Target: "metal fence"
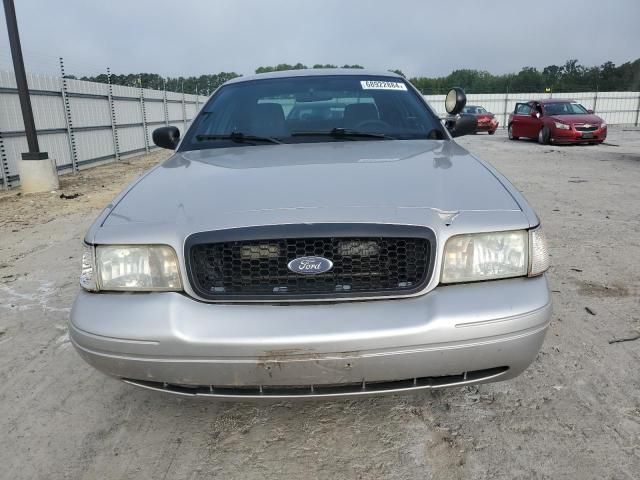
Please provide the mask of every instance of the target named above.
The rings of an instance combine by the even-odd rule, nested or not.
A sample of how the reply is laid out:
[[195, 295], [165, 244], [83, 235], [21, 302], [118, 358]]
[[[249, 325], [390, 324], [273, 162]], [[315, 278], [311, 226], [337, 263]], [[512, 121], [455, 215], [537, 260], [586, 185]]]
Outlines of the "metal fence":
[[[153, 148], [151, 132], [160, 125], [174, 125], [184, 132], [207, 97], [187, 94], [89, 82], [55, 76], [28, 74], [28, 81], [40, 147], [55, 160], [59, 173], [75, 172], [87, 166], [149, 151]], [[640, 118], [640, 92], [577, 92], [557, 94], [544, 93], [468, 94], [468, 105], [481, 105], [495, 114], [502, 127], [506, 127], [506, 121], [516, 102], [555, 96], [574, 99], [593, 110], [610, 125], [638, 125]], [[20, 106], [13, 72], [0, 71], [0, 184], [4, 189], [18, 185], [17, 164], [21, 155], [27, 148]], [[426, 99], [441, 116], [445, 116], [444, 95], [424, 95]]]
[[[524, 102], [554, 97], [575, 100], [588, 109], [592, 109], [599, 116], [603, 118], [608, 125], [631, 125], [638, 126], [640, 118], [640, 92], [575, 92], [571, 93], [512, 93], [490, 94], [467, 94], [467, 104], [483, 106], [489, 111], [495, 114], [501, 127], [505, 129], [509, 114], [514, 110], [515, 102]], [[442, 118], [446, 115], [444, 104], [445, 95], [425, 95], [424, 97]]]
[[[180, 93], [96, 83], [45, 75], [28, 74], [28, 81], [40, 147], [54, 159], [60, 173], [75, 172], [84, 167], [150, 151], [154, 147], [151, 138], [152, 131], [159, 126], [174, 125], [184, 132], [202, 104], [206, 101], [206, 97]], [[18, 185], [17, 164], [27, 146], [19, 100], [13, 72], [0, 71], [0, 160], [1, 172], [0, 183], [4, 189]]]

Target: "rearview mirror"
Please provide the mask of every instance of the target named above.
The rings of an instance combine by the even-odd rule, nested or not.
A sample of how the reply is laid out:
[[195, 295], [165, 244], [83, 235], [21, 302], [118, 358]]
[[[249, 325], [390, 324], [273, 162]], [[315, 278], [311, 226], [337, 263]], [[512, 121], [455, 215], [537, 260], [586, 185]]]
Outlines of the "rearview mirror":
[[462, 115], [456, 119], [448, 120], [447, 119], [446, 126], [453, 138], [454, 137], [459, 137], [465, 135], [470, 134], [475, 132], [477, 127], [477, 120], [475, 116], [471, 115]]
[[452, 115], [456, 115], [462, 111], [466, 104], [466, 95], [463, 89], [459, 87], [455, 87], [450, 90], [446, 96], [445, 101], [445, 108], [448, 114]]
[[174, 150], [176, 149], [180, 139], [180, 132], [178, 128], [173, 126], [166, 126], [155, 129], [152, 134], [152, 138], [155, 145], [159, 147]]
[[328, 94], [312, 92], [308, 93], [300, 93], [296, 94], [295, 98], [296, 102], [300, 103], [304, 103], [322, 101], [329, 101], [334, 99], [334, 95], [326, 93]]

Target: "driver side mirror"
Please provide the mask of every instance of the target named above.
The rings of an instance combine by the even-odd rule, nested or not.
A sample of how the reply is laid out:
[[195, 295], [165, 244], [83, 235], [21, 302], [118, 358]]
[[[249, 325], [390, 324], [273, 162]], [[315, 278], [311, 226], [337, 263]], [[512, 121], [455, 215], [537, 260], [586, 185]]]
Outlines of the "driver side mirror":
[[592, 109], [587, 109], [587, 113], [589, 114], [593, 114], [596, 112]]
[[[450, 118], [446, 120], [445, 125], [452, 137], [457, 137], [469, 134], [474, 133], [477, 127], [477, 118], [473, 115], [463, 115], [456, 118]], [[445, 100], [445, 108], [450, 117], [454, 117], [462, 111], [466, 104], [466, 95], [463, 89], [459, 87], [454, 87], [447, 93]]]
[[155, 145], [159, 147], [168, 149], [175, 150], [180, 140], [180, 133], [179, 129], [173, 126], [166, 126], [155, 129], [152, 134], [152, 138]]

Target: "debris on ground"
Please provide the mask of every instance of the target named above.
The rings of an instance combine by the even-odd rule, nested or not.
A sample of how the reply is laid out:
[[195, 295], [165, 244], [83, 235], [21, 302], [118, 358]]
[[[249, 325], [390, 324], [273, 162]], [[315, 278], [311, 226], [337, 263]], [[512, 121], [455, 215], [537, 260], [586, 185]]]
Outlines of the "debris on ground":
[[634, 341], [640, 339], [640, 333], [635, 334], [629, 337], [624, 337], [622, 338], [609, 340], [609, 344], [619, 343], [628, 342]]
[[83, 194], [79, 193], [76, 193], [68, 195], [67, 195], [63, 193], [59, 196], [59, 198], [64, 199], [73, 199], [77, 198]]

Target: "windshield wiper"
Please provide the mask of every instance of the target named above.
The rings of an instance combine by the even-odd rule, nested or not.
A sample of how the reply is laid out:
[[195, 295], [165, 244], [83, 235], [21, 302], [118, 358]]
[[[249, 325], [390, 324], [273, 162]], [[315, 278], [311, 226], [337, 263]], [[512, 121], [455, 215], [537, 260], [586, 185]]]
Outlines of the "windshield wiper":
[[196, 135], [196, 140], [200, 141], [215, 140], [229, 140], [240, 143], [264, 142], [276, 144], [281, 144], [282, 142], [276, 138], [251, 135], [246, 135], [241, 132], [232, 132], [232, 133], [223, 135], [219, 134], [200, 134]]
[[356, 137], [373, 138], [385, 140], [395, 140], [395, 137], [380, 133], [366, 132], [342, 128], [334, 128], [329, 131], [312, 131], [306, 132], [302, 131], [292, 132], [290, 136], [329, 136], [335, 138], [347, 138], [352, 139]]

